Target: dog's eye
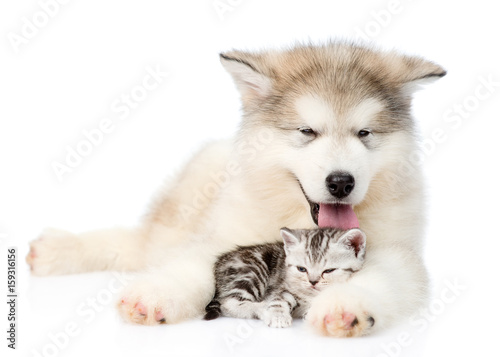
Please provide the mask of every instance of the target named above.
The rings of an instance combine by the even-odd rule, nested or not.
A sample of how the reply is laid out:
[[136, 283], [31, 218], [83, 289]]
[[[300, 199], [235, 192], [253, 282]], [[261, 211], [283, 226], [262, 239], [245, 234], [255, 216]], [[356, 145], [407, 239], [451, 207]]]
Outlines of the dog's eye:
[[360, 138], [364, 138], [370, 135], [371, 133], [371, 131], [367, 129], [363, 129], [358, 132], [358, 137]]
[[304, 273], [307, 272], [307, 269], [303, 267], [299, 266], [297, 266], [297, 270], [300, 272]]
[[309, 127], [305, 127], [305, 126], [303, 127], [299, 127], [298, 129], [302, 134], [310, 136], [316, 135], [316, 133]]

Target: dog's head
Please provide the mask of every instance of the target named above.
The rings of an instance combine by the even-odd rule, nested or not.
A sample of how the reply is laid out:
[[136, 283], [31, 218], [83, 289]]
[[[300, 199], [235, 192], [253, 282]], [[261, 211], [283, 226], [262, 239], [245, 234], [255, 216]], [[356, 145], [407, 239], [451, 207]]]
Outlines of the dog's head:
[[259, 129], [272, 131], [272, 142], [266, 146], [266, 159], [274, 161], [268, 165], [278, 165], [295, 176], [311, 205], [313, 218], [322, 225], [331, 225], [349, 228], [357, 223], [351, 207], [362, 202], [372, 186], [374, 180], [379, 180], [390, 171], [394, 177], [394, 168], [415, 149], [414, 124], [410, 114], [411, 96], [420, 85], [443, 76], [447, 73], [438, 65], [417, 57], [409, 57], [393, 52], [383, 52], [349, 44], [334, 43], [321, 46], [298, 46], [288, 50], [254, 53], [234, 51], [221, 54], [221, 61], [233, 78], [241, 94], [244, 116], [241, 131], [246, 136], [259, 136]]

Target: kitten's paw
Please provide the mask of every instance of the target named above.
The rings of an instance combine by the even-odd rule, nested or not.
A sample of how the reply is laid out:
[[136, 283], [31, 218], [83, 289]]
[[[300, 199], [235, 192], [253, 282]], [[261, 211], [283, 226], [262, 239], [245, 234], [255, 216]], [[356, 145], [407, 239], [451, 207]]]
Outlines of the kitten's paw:
[[30, 250], [25, 260], [28, 264], [33, 275], [42, 276], [71, 273], [71, 269], [79, 251], [79, 242], [74, 235], [69, 232], [50, 228], [44, 230], [36, 240], [30, 242]]
[[307, 322], [318, 332], [323, 335], [335, 337], [357, 337], [370, 333], [375, 323], [375, 319], [368, 305], [365, 301], [366, 297], [351, 293], [346, 293], [346, 291], [326, 290], [314, 300], [306, 317]]
[[291, 326], [292, 322], [292, 317], [290, 314], [283, 311], [270, 310], [266, 310], [263, 319], [264, 323], [270, 327], [277, 328], [283, 328]]
[[154, 325], [167, 323], [164, 315], [161, 307], [148, 304], [145, 305], [140, 299], [134, 298], [122, 297], [118, 304], [118, 309], [120, 314], [125, 321], [132, 323], [147, 325]]

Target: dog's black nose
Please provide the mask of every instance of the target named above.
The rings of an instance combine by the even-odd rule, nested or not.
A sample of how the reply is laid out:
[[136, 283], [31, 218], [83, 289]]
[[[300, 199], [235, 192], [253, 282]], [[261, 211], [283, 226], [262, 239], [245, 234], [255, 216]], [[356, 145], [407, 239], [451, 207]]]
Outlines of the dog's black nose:
[[337, 198], [340, 199], [347, 197], [353, 190], [355, 185], [355, 181], [353, 176], [349, 174], [341, 172], [335, 172], [331, 174], [326, 178], [326, 185], [331, 194]]

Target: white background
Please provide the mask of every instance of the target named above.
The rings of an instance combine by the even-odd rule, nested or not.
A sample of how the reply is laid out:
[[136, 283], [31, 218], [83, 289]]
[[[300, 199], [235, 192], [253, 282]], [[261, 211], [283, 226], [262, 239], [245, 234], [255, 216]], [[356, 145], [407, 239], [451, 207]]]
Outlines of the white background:
[[[500, 86], [499, 15], [491, 1], [462, 2], [421, 0], [381, 1], [253, 1], [221, 0], [232, 8], [219, 16], [212, 1], [70, 1], [53, 12], [44, 25], [40, 1], [4, 1], [0, 6], [1, 41], [0, 46], [0, 234], [1, 292], [6, 290], [6, 246], [18, 247], [19, 298], [18, 307], [18, 351], [8, 353], [14, 356], [133, 356], [235, 355], [242, 356], [440, 356], [499, 355], [498, 274], [499, 270], [498, 215], [499, 183], [498, 154]], [[109, 297], [109, 284], [117, 279], [110, 273], [44, 278], [32, 278], [24, 261], [29, 242], [45, 227], [52, 226], [77, 232], [115, 225], [132, 226], [138, 221], [155, 189], [205, 142], [233, 134], [239, 122], [238, 95], [230, 79], [219, 64], [218, 53], [232, 48], [247, 49], [288, 45], [297, 40], [321, 41], [331, 38], [361, 39], [361, 31], [383, 48], [421, 55], [446, 67], [449, 75], [415, 95], [414, 112], [427, 145], [422, 164], [428, 180], [429, 222], [426, 237], [426, 260], [432, 279], [433, 299], [425, 314], [385, 332], [359, 339], [341, 340], [316, 337], [299, 321], [290, 329], [273, 330], [245, 320], [221, 319], [213, 322], [195, 321], [173, 326], [144, 327], [128, 325], [119, 320]], [[52, 168], [53, 162], [65, 163], [67, 147], [75, 148], [84, 138], [82, 131], [96, 129], [103, 118], [111, 119], [114, 130], [60, 182]], [[169, 75], [123, 121], [111, 108], [112, 103], [142, 83], [147, 67], [159, 67]], [[16, 47], [11, 40], [22, 33], [25, 17], [32, 23], [34, 16], [39, 25], [37, 32]], [[79, 316], [78, 308], [89, 311], [88, 298], [101, 298], [93, 315]], [[7, 304], [0, 304], [0, 331], [7, 330]], [[61, 334], [68, 325], [75, 328], [78, 334], [67, 339]], [[436, 129], [445, 134], [439, 143], [429, 141]], [[6, 333], [2, 331], [0, 351], [7, 351]], [[480, 83], [489, 79], [498, 84], [488, 90]], [[447, 289], [451, 283], [462, 286], [454, 294]], [[59, 340], [60, 349], [55, 350], [50, 336]]]

